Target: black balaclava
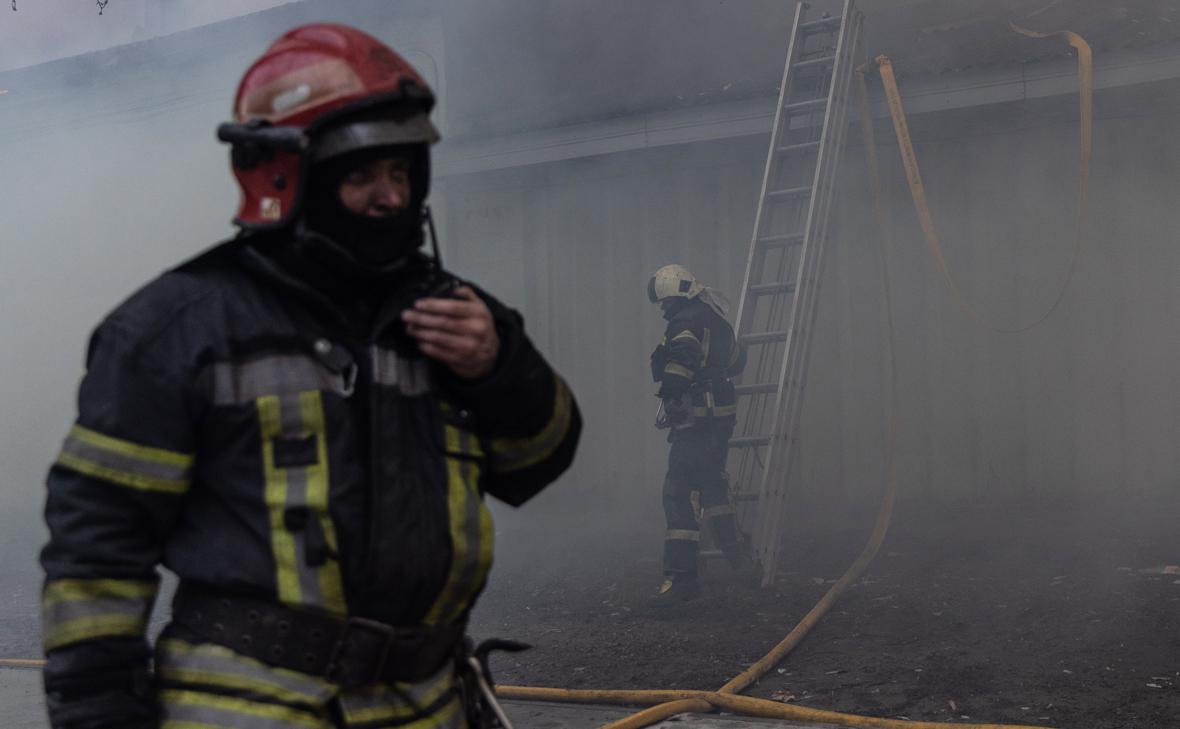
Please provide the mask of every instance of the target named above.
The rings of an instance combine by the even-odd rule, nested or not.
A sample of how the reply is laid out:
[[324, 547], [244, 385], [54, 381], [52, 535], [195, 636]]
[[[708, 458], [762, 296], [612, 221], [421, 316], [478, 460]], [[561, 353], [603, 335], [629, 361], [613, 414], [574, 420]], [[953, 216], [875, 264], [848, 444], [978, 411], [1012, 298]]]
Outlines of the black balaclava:
[[692, 300], [681, 297], [670, 297], [661, 301], [661, 307], [664, 318], [670, 320], [687, 305]]
[[[319, 264], [348, 279], [382, 278], [402, 268], [424, 242], [423, 223], [423, 200], [429, 173], [427, 145], [415, 144], [368, 148], [338, 156], [316, 164], [311, 168], [305, 200], [303, 227], [316, 235], [305, 241], [306, 253]], [[408, 160], [410, 181], [410, 201], [400, 213], [386, 217], [375, 217], [355, 213], [345, 208], [339, 197], [339, 188], [346, 176], [359, 165], [384, 157], [402, 157]]]

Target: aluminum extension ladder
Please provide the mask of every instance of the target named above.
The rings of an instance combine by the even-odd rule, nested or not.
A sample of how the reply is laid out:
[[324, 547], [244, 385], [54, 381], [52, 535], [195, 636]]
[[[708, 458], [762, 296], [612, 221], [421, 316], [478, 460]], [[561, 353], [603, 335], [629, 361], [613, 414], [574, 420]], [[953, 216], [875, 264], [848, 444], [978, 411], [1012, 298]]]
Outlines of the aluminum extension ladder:
[[740, 528], [749, 536], [766, 586], [774, 580], [787, 501], [788, 481], [795, 463], [798, 426], [825, 244], [827, 238], [838, 163], [845, 136], [854, 62], [860, 43], [864, 16], [854, 8], [855, 0], [844, 0], [841, 16], [807, 20], [808, 5], [800, 2], [796, 8], [737, 316], [737, 337], [748, 348], [748, 366], [738, 387], [739, 411], [735, 435], [731, 440], [727, 468], [733, 479]]

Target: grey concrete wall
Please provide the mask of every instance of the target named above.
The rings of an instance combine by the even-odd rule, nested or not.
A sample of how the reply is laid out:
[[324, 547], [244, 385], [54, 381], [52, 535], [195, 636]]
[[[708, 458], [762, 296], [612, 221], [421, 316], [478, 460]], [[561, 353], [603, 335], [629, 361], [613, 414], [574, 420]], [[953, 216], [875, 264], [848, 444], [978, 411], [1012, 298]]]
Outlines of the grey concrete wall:
[[[1026, 334], [998, 334], [964, 314], [944, 284], [920, 236], [890, 127], [877, 128], [891, 229], [880, 232], [872, 222], [862, 151], [854, 142], [842, 166], [842, 192], [822, 290], [801, 436], [800, 505], [838, 514], [880, 492], [889, 377], [878, 245], [886, 246], [894, 301], [901, 425], [898, 455], [903, 497], [950, 501], [1070, 497], [1151, 496], [1176, 485], [1179, 412], [1177, 405], [1177, 253], [1172, 232], [1176, 219], [1174, 170], [1180, 151], [1168, 134], [1176, 119], [1170, 107], [1135, 102], [1172, 91], [1158, 88], [1099, 98], [1089, 210], [1072, 279], [1056, 312]], [[752, 220], [765, 139], [753, 138], [565, 163], [445, 181], [445, 229], [455, 267], [479, 279], [526, 312], [533, 333], [576, 385], [589, 425], [573, 488], [636, 510], [652, 509], [666, 449], [650, 425], [655, 406], [645, 362], [663, 323], [643, 295], [645, 278], [663, 262], [679, 261], [737, 298]], [[1007, 329], [1034, 321], [1050, 308], [1068, 273], [1072, 253], [1078, 152], [1075, 100], [1011, 106], [953, 116], [932, 116], [915, 124], [918, 154], [949, 266], [965, 300], [991, 325]], [[1140, 115], [1123, 117], [1124, 102]]]

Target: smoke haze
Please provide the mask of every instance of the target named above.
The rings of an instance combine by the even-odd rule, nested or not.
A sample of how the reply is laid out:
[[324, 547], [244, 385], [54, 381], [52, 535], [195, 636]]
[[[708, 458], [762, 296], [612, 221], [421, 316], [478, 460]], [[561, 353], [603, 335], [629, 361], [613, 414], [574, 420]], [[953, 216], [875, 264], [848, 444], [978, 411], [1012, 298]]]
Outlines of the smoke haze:
[[[229, 236], [238, 193], [213, 130], [225, 119], [239, 75], [273, 38], [295, 24], [317, 20], [349, 21], [387, 40], [419, 67], [440, 92], [434, 204], [447, 265], [523, 311], [532, 338], [573, 385], [587, 422], [574, 470], [524, 510], [495, 509], [504, 547], [494, 575], [557, 574], [572, 562], [595, 563], [597, 549], [645, 560], [655, 580], [663, 523], [659, 500], [668, 445], [652, 425], [657, 404], [646, 361], [665, 324], [643, 294], [648, 275], [664, 263], [679, 262], [738, 300], [792, 8], [776, 2], [405, 2], [177, 3], [111, 2], [101, 18], [87, 3], [18, 0], [18, 13], [0, 8], [0, 160], [0, 435], [4, 466], [0, 492], [0, 655], [33, 656], [44, 474], [69, 426], [88, 333], [104, 313], [158, 272]], [[877, 245], [885, 245], [894, 300], [901, 431], [897, 453], [904, 502], [938, 506], [1001, 502], [1019, 512], [1033, 504], [1118, 505], [1129, 525], [1174, 493], [1180, 466], [1180, 358], [1176, 180], [1180, 74], [1158, 19], [1177, 15], [1168, 8], [1137, 15], [1140, 4], [899, 0], [866, 7], [870, 51], [895, 55], [904, 94], [916, 91], [912, 130], [935, 218], [955, 280], [985, 320], [1007, 327], [1033, 320], [1047, 309], [1070, 273], [1076, 191], [1078, 129], [1073, 60], [1060, 46], [1013, 37], [1009, 18], [1090, 34], [1100, 68], [1089, 210], [1069, 288], [1055, 315], [1027, 336], [1001, 335], [973, 324], [955, 304], [923, 246], [892, 133], [877, 92], [877, 139], [891, 228], [875, 227], [859, 135], [850, 130], [816, 325], [789, 528], [866, 533], [881, 490], [890, 375]], [[1154, 77], [1130, 75], [1151, 57], [1172, 63]]]

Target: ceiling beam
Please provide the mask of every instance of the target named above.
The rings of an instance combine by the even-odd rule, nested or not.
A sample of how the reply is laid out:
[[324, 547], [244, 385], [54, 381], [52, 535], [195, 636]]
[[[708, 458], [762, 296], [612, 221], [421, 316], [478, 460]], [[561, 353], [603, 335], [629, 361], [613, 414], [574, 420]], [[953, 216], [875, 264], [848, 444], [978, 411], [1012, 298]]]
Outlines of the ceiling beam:
[[[608, 120], [475, 140], [443, 141], [436, 158], [436, 175], [444, 177], [679, 144], [701, 142], [770, 133], [775, 97], [754, 99], [634, 115]], [[907, 113], [913, 115], [1067, 95], [1077, 93], [1076, 60], [1068, 59], [931, 77], [900, 80]], [[1102, 90], [1180, 78], [1180, 48], [1170, 45], [1108, 53], [1095, 59], [1095, 89]], [[874, 100], [874, 116], [883, 117], [888, 113], [878, 91]]]

